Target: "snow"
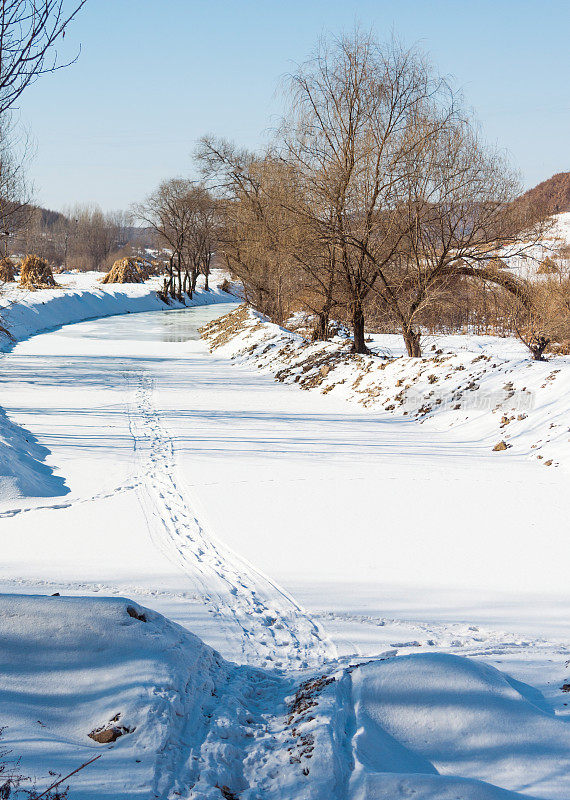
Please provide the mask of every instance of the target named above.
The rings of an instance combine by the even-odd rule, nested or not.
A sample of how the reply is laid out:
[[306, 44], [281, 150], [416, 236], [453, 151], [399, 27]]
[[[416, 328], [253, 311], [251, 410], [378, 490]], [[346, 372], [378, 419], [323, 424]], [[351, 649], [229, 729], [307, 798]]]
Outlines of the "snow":
[[[556, 718], [539, 693], [530, 687], [513, 680], [493, 667], [448, 654], [427, 654], [401, 657], [370, 663], [358, 668], [352, 675], [354, 704], [356, 711], [354, 748], [357, 765], [352, 780], [355, 785], [370, 781], [369, 774], [387, 772], [448, 775], [488, 782], [510, 790], [547, 798], [567, 798], [570, 791], [570, 730], [564, 722]], [[376, 797], [375, 793], [364, 792], [364, 797]]]
[[485, 442], [490, 449], [503, 440], [510, 450], [509, 456], [517, 455], [541, 461], [546, 466], [570, 465], [570, 412], [566, 399], [570, 386], [570, 357], [558, 356], [543, 362], [533, 362], [518, 341], [508, 337], [439, 335], [423, 338], [424, 358], [412, 359], [405, 356], [402, 338], [394, 335], [369, 336], [369, 347], [375, 355], [352, 357], [349, 353], [350, 341], [336, 337], [332, 342], [309, 342], [300, 335], [271, 323], [255, 312], [242, 307], [234, 312], [233, 317], [214, 326], [207, 335], [213, 349], [243, 364], [253, 363], [257, 368], [283, 382], [336, 395], [369, 408], [380, 407], [402, 420], [407, 417], [430, 423], [433, 429], [452, 431], [466, 442]]
[[[164, 309], [165, 305], [156, 294], [160, 281], [155, 277], [144, 284], [100, 285], [101, 273], [62, 273], [56, 277], [61, 288], [30, 291], [11, 284], [6, 285], [0, 294], [0, 322], [10, 335], [0, 333], [0, 352], [10, 351], [14, 343], [35, 334], [77, 321], [114, 315]], [[31, 436], [9, 422], [0, 407], [0, 497], [35, 496], [54, 496], [62, 493], [62, 479], [53, 476], [52, 471], [42, 463], [48, 451]], [[225, 302], [233, 298], [215, 286], [220, 277], [216, 272], [213, 276], [213, 291], [198, 289], [191, 300], [187, 300], [185, 305], [190, 307]], [[182, 308], [182, 304], [173, 300], [173, 307]]]
[[[525, 247], [523, 254], [514, 256], [509, 254], [509, 248], [505, 249], [502, 255], [504, 262], [513, 273], [526, 280], [535, 280], [545, 278], [538, 271], [541, 263], [544, 259], [549, 258], [560, 261], [560, 249], [570, 245], [570, 211], [552, 215], [550, 221], [552, 225], [541, 243]], [[520, 251], [520, 247], [516, 246], [515, 252]]]
[[[570, 680], [567, 583], [567, 418], [568, 358], [531, 366], [512, 340], [442, 336], [423, 364], [399, 356], [376, 374], [366, 367], [373, 359], [348, 364], [340, 341], [307, 347], [302, 338], [248, 314], [239, 330], [211, 353], [198, 330], [236, 304], [131, 314], [87, 321], [26, 338], [34, 331], [64, 325], [66, 309], [29, 301], [38, 324], [1, 358], [0, 401], [7, 415], [0, 423], [11, 455], [0, 504], [3, 557], [0, 567], [0, 692], [5, 742], [45, 787], [49, 769], [64, 774], [96, 754], [104, 755], [71, 780], [73, 800], [110, 800], [118, 797], [265, 800], [355, 800], [568, 798], [568, 712], [561, 686]], [[129, 309], [154, 300], [149, 287], [119, 287], [131, 298], [101, 299], [101, 308]], [[120, 724], [135, 729], [110, 745], [98, 745], [86, 735], [121, 713]], [[411, 382], [421, 404], [432, 391], [432, 411], [417, 416], [410, 396], [400, 407], [394, 398]], [[500, 425], [525, 388], [534, 396], [526, 418]], [[497, 413], [467, 400], [479, 391], [496, 397]], [[401, 356], [395, 338], [374, 339], [374, 347]], [[434, 400], [461, 391], [461, 412]], [[69, 319], [75, 319], [74, 292], [99, 293], [86, 285], [69, 291]], [[502, 454], [491, 450], [500, 435], [514, 445]], [[542, 439], [540, 453], [554, 462], [546, 469], [530, 446]], [[307, 352], [318, 357], [305, 372]]]
[[[81, 800], [100, 800], [122, 796], [171, 798], [186, 794], [200, 800], [220, 798], [222, 787], [246, 800], [301, 797], [328, 800], [332, 797], [371, 800], [379, 798], [438, 797], [486, 800], [532, 796], [554, 800], [568, 797], [570, 747], [568, 726], [556, 717], [540, 693], [485, 664], [446, 654], [385, 656], [363, 664], [324, 663], [325, 674], [268, 671], [231, 664], [189, 632], [152, 611], [124, 598], [60, 597], [2, 595], [0, 599], [0, 637], [4, 648], [0, 671], [0, 708], [5, 726], [3, 741], [20, 758], [19, 770], [43, 788], [57, 776], [68, 774], [99, 754], [100, 758], [72, 777], [72, 796]], [[114, 743], [93, 742], [88, 733], [118, 725], [124, 733]]]
[[[0, 352], [5, 352], [11, 348], [13, 340], [20, 341], [32, 335], [71, 323], [114, 315], [164, 309], [165, 305], [156, 294], [162, 283], [159, 277], [151, 278], [143, 284], [101, 284], [102, 272], [62, 272], [55, 276], [58, 288], [43, 289], [31, 291], [20, 287], [16, 284], [3, 284], [0, 296], [0, 321], [13, 339], [0, 332]], [[198, 287], [191, 299], [186, 299], [184, 304], [171, 300], [173, 308], [190, 307], [232, 301], [232, 297], [219, 289], [218, 285], [224, 277], [219, 270], [213, 270], [210, 292]]]
[[[0, 669], [0, 707], [4, 726], [3, 742], [20, 760], [19, 771], [38, 779], [43, 788], [54, 780], [49, 771], [65, 775], [100, 753], [102, 757], [73, 778], [73, 797], [82, 800], [95, 798], [148, 797], [150, 788], [164, 790], [164, 785], [173, 779], [169, 763], [177, 756], [177, 738], [185, 739], [193, 725], [192, 737], [199, 742], [200, 728], [214, 689], [225, 678], [223, 659], [189, 632], [153, 612], [121, 598], [26, 597], [0, 595], [0, 633], [3, 653]], [[121, 726], [133, 730], [112, 744], [102, 745], [89, 739], [88, 733], [118, 717]], [[146, 623], [128, 615], [128, 607], [146, 615]]]

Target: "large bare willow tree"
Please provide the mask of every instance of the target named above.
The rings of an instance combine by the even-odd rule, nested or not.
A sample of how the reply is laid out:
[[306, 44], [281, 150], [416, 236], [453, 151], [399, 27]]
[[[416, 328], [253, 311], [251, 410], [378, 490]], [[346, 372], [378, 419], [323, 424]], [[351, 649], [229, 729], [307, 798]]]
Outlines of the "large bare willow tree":
[[517, 200], [522, 187], [504, 155], [483, 140], [471, 115], [464, 110], [461, 97], [418, 50], [405, 48], [394, 39], [384, 43], [358, 30], [351, 35], [321, 41], [314, 56], [286, 79], [288, 108], [273, 142], [261, 153], [247, 153], [224, 140], [205, 136], [198, 147], [198, 157], [208, 181], [223, 202], [225, 222], [222, 250], [228, 267], [243, 282], [246, 299], [281, 323], [294, 308], [304, 307], [317, 318], [317, 337], [326, 338], [332, 309], [352, 324], [354, 353], [366, 353], [366, 315], [372, 307], [389, 329], [401, 331], [409, 357], [421, 356], [422, 323], [444, 299], [448, 303], [467, 281], [498, 285], [524, 305], [530, 303], [528, 285], [497, 265], [506, 257], [530, 256], [546, 233], [547, 221], [542, 211]]
[[519, 255], [530, 250], [542, 234], [539, 221], [513, 202], [520, 192], [519, 182], [501, 154], [487, 147], [475, 133], [475, 127], [461, 106], [460, 97], [417, 50], [403, 48], [396, 40], [379, 43], [372, 35], [359, 33], [321, 44], [314, 58], [300, 67], [289, 79], [290, 108], [281, 130], [280, 157], [295, 170], [304, 203], [289, 203], [289, 210], [319, 230], [321, 239], [332, 248], [352, 320], [355, 353], [365, 353], [365, 304], [371, 293], [403, 334], [409, 356], [421, 355], [418, 315], [459, 275], [501, 282], [508, 289], [523, 290], [488, 267], [499, 254]]
[[383, 279], [383, 268], [392, 262], [405, 234], [397, 199], [411, 153], [421, 145], [425, 132], [417, 122], [425, 115], [427, 106], [439, 103], [443, 110], [441, 125], [455, 114], [453, 98], [445, 82], [433, 74], [426, 62], [413, 51], [406, 50], [394, 41], [381, 46], [371, 34], [356, 33], [330, 42], [323, 39], [314, 57], [289, 77], [290, 108], [282, 126], [282, 158], [295, 168], [307, 201], [299, 212], [320, 228], [322, 238], [334, 248], [352, 319], [355, 352], [365, 353], [365, 300], [380, 280], [383, 291], [389, 296], [393, 289]]

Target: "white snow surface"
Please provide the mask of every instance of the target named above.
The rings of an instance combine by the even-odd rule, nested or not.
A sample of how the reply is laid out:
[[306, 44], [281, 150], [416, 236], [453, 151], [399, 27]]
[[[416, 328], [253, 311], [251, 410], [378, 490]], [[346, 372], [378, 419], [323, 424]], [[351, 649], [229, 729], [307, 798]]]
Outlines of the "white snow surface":
[[[0, 323], [7, 333], [0, 332], [0, 353], [11, 350], [15, 341], [20, 341], [40, 332], [56, 328], [62, 325], [93, 318], [163, 309], [165, 305], [156, 294], [161, 280], [153, 278], [143, 284], [100, 284], [103, 273], [94, 272], [57, 274], [58, 288], [32, 291], [20, 287], [16, 284], [5, 284], [0, 293]], [[10, 423], [0, 406], [0, 498], [22, 496], [54, 496], [62, 493], [63, 483], [42, 463], [48, 452], [29, 435]], [[190, 307], [225, 302], [233, 298], [217, 288], [216, 283], [220, 276], [215, 272], [213, 276], [213, 290], [207, 292], [199, 288], [185, 304]], [[184, 308], [181, 303], [172, 300], [173, 308]]]
[[[562, 800], [570, 796], [567, 694], [560, 689], [568, 680], [568, 498], [564, 438], [567, 359], [531, 367], [511, 340], [441, 339], [424, 365], [400, 357], [378, 371], [383, 386], [376, 396], [367, 359], [329, 363], [328, 351], [303, 371], [308, 348], [300, 338], [251, 315], [230, 340], [210, 354], [197, 329], [236, 305], [131, 314], [69, 325], [20, 341], [0, 358], [0, 402], [7, 412], [0, 422], [12, 470], [0, 499], [3, 557], [0, 569], [0, 694], [5, 742], [41, 787], [100, 753], [102, 757], [72, 778], [70, 800], [116, 800], [123, 797], [267, 800], [506, 800], [523, 797]], [[497, 413], [465, 402], [472, 381], [490, 394], [501, 388]], [[95, 728], [113, 723], [130, 729], [113, 744], [99, 745], [86, 735]], [[413, 382], [422, 404], [431, 390], [432, 410], [417, 416], [409, 397], [398, 408], [395, 396]], [[525, 418], [500, 425], [530, 386], [534, 404]], [[44, 321], [41, 303], [34, 310], [38, 331], [65, 324], [64, 310]], [[442, 405], [447, 392], [461, 392], [462, 414]], [[541, 439], [547, 468], [531, 455], [531, 444]], [[127, 310], [140, 301], [124, 298], [105, 307]], [[499, 435], [514, 445], [503, 453], [491, 451]], [[373, 342], [396, 353], [396, 339]], [[296, 386], [318, 375], [311, 392]]]
[[[351, 781], [355, 796], [366, 798], [386, 797], [382, 773], [391, 772], [421, 775], [427, 774], [462, 777], [491, 783], [504, 788], [542, 797], [568, 797], [570, 792], [570, 728], [554, 716], [541, 695], [530, 687], [517, 682], [490, 666], [448, 654], [427, 654], [407, 656], [369, 663], [357, 669], [352, 675], [356, 733], [353, 743], [356, 765]], [[488, 788], [466, 784], [459, 797], [500, 797]], [[439, 780], [440, 790], [445, 791], [445, 780]], [[413, 788], [413, 781], [408, 777], [407, 781]]]
[[[120, 797], [215, 799], [234, 795], [245, 800], [291, 798], [375, 800], [417, 797], [481, 800], [534, 797], [556, 800], [568, 797], [570, 778], [570, 729], [552, 711], [539, 692], [486, 665], [448, 654], [389, 656], [360, 665], [326, 664], [324, 675], [267, 671], [230, 663], [188, 631], [159, 614], [123, 598], [52, 597], [4, 595], [0, 597], [0, 635], [4, 651], [0, 669], [0, 707], [5, 728], [3, 742], [19, 759], [18, 771], [33, 778], [41, 788], [100, 755], [71, 779], [72, 797], [81, 800], [115, 800]], [[88, 733], [118, 726], [123, 734], [113, 743], [98, 743]]]

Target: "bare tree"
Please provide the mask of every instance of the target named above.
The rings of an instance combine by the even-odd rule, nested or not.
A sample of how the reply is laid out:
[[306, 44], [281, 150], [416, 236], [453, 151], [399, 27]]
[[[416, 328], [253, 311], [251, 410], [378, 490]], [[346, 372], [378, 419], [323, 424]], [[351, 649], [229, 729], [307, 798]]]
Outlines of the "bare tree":
[[67, 209], [64, 217], [50, 230], [49, 241], [58, 243], [59, 261], [65, 265], [85, 270], [100, 270], [107, 267], [110, 258], [125, 247], [129, 240], [129, 216], [124, 212], [103, 212], [97, 204], [79, 204]]
[[223, 214], [223, 223], [218, 236], [220, 253], [231, 273], [241, 279], [246, 300], [280, 323], [286, 318], [293, 295], [297, 267], [291, 254], [295, 247], [298, 226], [294, 225], [287, 207], [286, 198], [291, 185], [287, 175], [289, 167], [269, 153], [258, 155], [237, 148], [225, 140], [205, 137], [200, 141], [196, 155], [210, 186], [218, 193], [218, 208]]
[[193, 217], [188, 242], [188, 259], [192, 267], [191, 280], [191, 292], [195, 289], [198, 274], [202, 274], [204, 278], [204, 286], [207, 292], [209, 288], [209, 279], [211, 264], [220, 230], [220, 206], [211, 195], [204, 186], [198, 186], [193, 188], [187, 199], [191, 207]]
[[15, 233], [30, 222], [29, 202], [31, 191], [25, 175], [25, 169], [30, 151], [29, 141], [24, 134], [17, 138], [6, 114], [0, 121], [0, 237], [2, 238], [4, 255], [8, 255], [9, 241], [14, 238]]
[[[378, 280], [382, 280], [382, 266], [391, 262], [404, 234], [395, 196], [409, 153], [417, 147], [422, 134], [417, 124], [421, 109], [440, 95], [447, 95], [446, 83], [432, 75], [428, 66], [415, 52], [405, 50], [395, 42], [380, 46], [370, 35], [357, 32], [351, 37], [343, 37], [331, 43], [322, 41], [314, 59], [299, 68], [290, 79], [291, 108], [282, 128], [282, 157], [297, 170], [307, 201], [303, 210], [321, 230], [321, 239], [336, 249], [335, 261], [338, 265], [351, 311], [355, 352], [367, 352], [364, 335], [366, 299]], [[455, 111], [450, 101], [446, 112], [451, 116]]]
[[60, 63], [56, 47], [57, 43], [64, 38], [67, 27], [87, 1], [77, 0], [68, 8], [64, 0], [2, 0], [0, 7], [0, 118], [13, 107], [27, 87], [41, 75], [66, 67], [75, 61], [78, 56]]
[[189, 179], [175, 178], [163, 182], [144, 202], [133, 206], [133, 214], [152, 228], [157, 235], [160, 243], [169, 250], [168, 278], [165, 285], [165, 292], [181, 300], [184, 291], [192, 291], [192, 284], [189, 259], [191, 238], [195, 225], [195, 183]]
[[528, 207], [513, 203], [521, 189], [503, 157], [480, 142], [453, 89], [416, 50], [406, 50], [393, 40], [385, 45], [357, 31], [353, 36], [321, 44], [316, 56], [290, 77], [291, 107], [282, 127], [282, 156], [297, 172], [306, 202], [289, 207], [321, 229], [321, 239], [334, 248], [351, 312], [355, 352], [366, 353], [364, 313], [370, 292], [403, 334], [409, 356], [421, 355], [418, 316], [460, 275], [496, 280], [509, 290], [508, 280], [494, 275], [488, 264], [500, 254], [517, 255], [530, 251], [544, 233], [544, 215], [532, 215]]
[[401, 329], [409, 356], [421, 356], [421, 328], [418, 322], [422, 313], [436, 302], [460, 276], [499, 285], [523, 303], [527, 302], [528, 291], [525, 282], [517, 279], [508, 271], [497, 267], [501, 262], [499, 256], [511, 257], [531, 254], [545, 233], [548, 225], [542, 214], [513, 203], [519, 192], [518, 178], [509, 168], [502, 155], [481, 143], [468, 120], [447, 120], [443, 126], [434, 114], [422, 124], [428, 128], [421, 146], [410, 153], [410, 160], [403, 172], [404, 179], [398, 183], [396, 212], [401, 215], [398, 247], [386, 264], [377, 264], [378, 278], [375, 289]]

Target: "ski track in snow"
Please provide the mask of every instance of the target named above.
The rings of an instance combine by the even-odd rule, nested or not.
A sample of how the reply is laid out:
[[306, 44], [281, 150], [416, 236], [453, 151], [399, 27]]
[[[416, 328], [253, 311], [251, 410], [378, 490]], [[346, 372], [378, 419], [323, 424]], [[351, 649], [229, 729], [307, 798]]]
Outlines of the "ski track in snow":
[[141, 476], [138, 487], [151, 538], [156, 547], [189, 576], [209, 609], [224, 624], [231, 624], [239, 630], [244, 661], [262, 666], [277, 667], [317, 665], [336, 655], [335, 649], [323, 632], [286, 593], [211, 537], [194, 513], [187, 488], [182, 488], [176, 467], [173, 439], [165, 430], [158, 412], [152, 402], [154, 379], [143, 372], [135, 373], [125, 372], [125, 379], [130, 386], [134, 379], [134, 399], [127, 409], [134, 450], [142, 455]]

